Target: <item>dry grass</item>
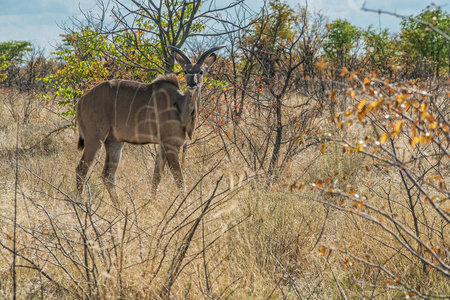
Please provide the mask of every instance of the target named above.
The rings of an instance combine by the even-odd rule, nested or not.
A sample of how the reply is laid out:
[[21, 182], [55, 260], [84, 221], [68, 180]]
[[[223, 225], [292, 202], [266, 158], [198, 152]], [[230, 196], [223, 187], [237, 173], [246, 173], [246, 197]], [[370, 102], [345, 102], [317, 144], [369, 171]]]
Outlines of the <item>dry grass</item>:
[[[372, 262], [380, 262], [402, 280], [425, 293], [450, 295], [448, 279], [437, 273], [421, 272], [420, 262], [405, 251], [393, 237], [378, 225], [325, 204], [337, 204], [348, 199], [342, 196], [327, 194], [311, 187], [312, 183], [330, 177], [368, 198], [368, 203], [378, 207], [385, 205], [386, 199], [380, 196], [387, 187], [398, 184], [392, 177], [369, 165], [371, 160], [359, 154], [349, 156], [340, 145], [327, 146], [324, 153], [320, 154], [320, 146], [312, 147], [293, 158], [278, 184], [269, 190], [242, 165], [238, 155], [228, 157], [221, 149], [221, 142], [216, 138], [197, 143], [188, 150], [185, 173], [188, 195], [185, 200], [177, 196], [172, 177], [166, 170], [156, 199], [149, 198], [153, 166], [154, 146], [125, 146], [117, 180], [122, 208], [113, 208], [100, 177], [104, 154], [100, 153], [89, 179], [89, 188], [80, 204], [75, 197], [75, 168], [81, 154], [76, 151], [77, 133], [71, 129], [46, 137], [48, 133], [64, 124], [52, 111], [36, 104], [26, 121], [18, 116], [23, 115], [27, 100], [17, 96], [14, 103], [17, 114], [6, 108], [12, 103], [3, 93], [0, 99], [0, 181], [1, 203], [0, 294], [6, 298], [12, 298], [12, 261], [14, 200], [17, 199], [16, 274], [18, 297], [27, 299], [118, 298], [151, 299], [168, 296], [166, 288], [171, 281], [170, 295], [176, 299], [221, 298], [244, 299], [269, 299], [290, 298], [334, 299], [349, 298], [404, 299], [408, 294], [383, 272], [348, 255], [353, 254]], [[407, 209], [398, 204], [393, 208], [405, 224], [410, 222]], [[208, 130], [205, 126], [195, 133], [199, 137], [206, 135]], [[389, 197], [403, 197], [400, 188]], [[435, 216], [433, 210], [425, 209], [431, 219]], [[16, 158], [19, 165], [16, 186]]]

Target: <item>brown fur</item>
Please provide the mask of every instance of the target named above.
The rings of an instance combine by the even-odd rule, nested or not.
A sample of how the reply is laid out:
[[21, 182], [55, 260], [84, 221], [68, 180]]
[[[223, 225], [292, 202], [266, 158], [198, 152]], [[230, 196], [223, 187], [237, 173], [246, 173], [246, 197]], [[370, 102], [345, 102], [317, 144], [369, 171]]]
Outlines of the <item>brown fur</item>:
[[215, 54], [207, 52], [200, 64], [192, 65], [185, 60], [177, 60], [186, 73], [186, 82], [189, 88], [185, 95], [180, 89], [178, 79], [174, 73], [158, 77], [151, 84], [122, 80], [112, 80], [100, 83], [85, 94], [79, 101], [77, 105], [77, 120], [80, 136], [78, 143], [78, 149], [84, 149], [83, 155], [76, 169], [77, 177], [77, 190], [81, 195], [87, 172], [103, 142], [106, 152], [106, 158], [103, 172], [103, 176], [106, 187], [115, 205], [119, 205], [118, 198], [115, 188], [115, 175], [120, 159], [122, 147], [125, 142], [136, 144], [154, 143], [159, 145], [152, 185], [152, 193], [155, 194], [166, 162], [169, 164], [179, 190], [183, 188], [183, 177], [178, 156], [179, 149], [185, 142], [187, 138], [191, 138], [198, 115], [198, 108], [200, 100], [200, 91], [203, 80], [203, 75], [216, 58]]
[[178, 88], [179, 88], [179, 83], [178, 78], [175, 74], [171, 73], [172, 74], [168, 74], [160, 76], [159, 76], [151, 82], [154, 83], [163, 82], [167, 82], [172, 84]]

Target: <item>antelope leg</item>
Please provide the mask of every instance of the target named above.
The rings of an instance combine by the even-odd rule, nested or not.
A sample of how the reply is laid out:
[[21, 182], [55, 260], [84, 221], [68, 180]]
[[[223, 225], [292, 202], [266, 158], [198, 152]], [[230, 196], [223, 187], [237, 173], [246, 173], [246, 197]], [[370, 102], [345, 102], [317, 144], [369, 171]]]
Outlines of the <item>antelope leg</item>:
[[119, 205], [118, 197], [115, 186], [115, 174], [117, 170], [120, 161], [122, 148], [125, 143], [110, 139], [106, 139], [105, 143], [106, 155], [105, 163], [103, 171], [103, 179], [106, 187], [114, 204], [118, 207]]
[[77, 189], [78, 195], [81, 195], [82, 193], [86, 175], [98, 151], [101, 147], [101, 143], [100, 140], [94, 140], [90, 141], [85, 141], [85, 148], [82, 156], [78, 165], [76, 169], [76, 175]]
[[184, 182], [178, 155], [178, 149], [179, 151], [178, 147], [176, 151], [172, 150], [166, 150], [167, 152], [166, 154], [168, 163], [173, 176], [175, 180], [177, 186], [180, 191], [183, 192], [184, 184]]
[[153, 177], [152, 186], [152, 196], [155, 196], [161, 179], [162, 173], [164, 169], [167, 159], [166, 153], [164, 149], [165, 148], [158, 144], [158, 148], [156, 156], [154, 173]]

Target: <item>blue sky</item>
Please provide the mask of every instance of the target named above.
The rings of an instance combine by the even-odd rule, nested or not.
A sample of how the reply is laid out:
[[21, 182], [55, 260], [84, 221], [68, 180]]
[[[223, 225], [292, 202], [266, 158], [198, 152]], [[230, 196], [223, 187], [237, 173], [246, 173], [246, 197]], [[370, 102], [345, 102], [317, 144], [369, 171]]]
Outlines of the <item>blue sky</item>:
[[[68, 17], [80, 15], [79, 6], [86, 10], [95, 7], [95, 0], [0, 0], [0, 42], [12, 40], [25, 40], [45, 48], [47, 53], [51, 51], [53, 46], [60, 41], [59, 35], [64, 31], [59, 27], [66, 22], [70, 22]], [[388, 28], [398, 33], [400, 20], [391, 16], [365, 12], [360, 9], [365, 1], [368, 8], [386, 10], [406, 15], [417, 14], [434, 1], [419, 0], [308, 0], [308, 7], [310, 11], [320, 10], [331, 20], [339, 18], [347, 19], [354, 25], [365, 28], [372, 24], [377, 28], [380, 21], [382, 28]], [[255, 10], [260, 6], [263, 0], [246, 0], [248, 5]], [[299, 4], [305, 6], [306, 0], [284, 0], [293, 6]], [[446, 10], [450, 9], [446, 6], [450, 0], [433, 2], [441, 6]], [[228, 0], [217, 0], [217, 3], [228, 3]]]

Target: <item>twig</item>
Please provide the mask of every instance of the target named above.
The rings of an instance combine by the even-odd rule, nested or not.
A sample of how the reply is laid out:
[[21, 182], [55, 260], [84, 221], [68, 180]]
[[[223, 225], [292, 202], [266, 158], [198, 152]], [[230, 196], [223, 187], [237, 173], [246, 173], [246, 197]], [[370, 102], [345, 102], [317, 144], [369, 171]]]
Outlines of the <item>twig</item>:
[[326, 258], [327, 265], [328, 265], [331, 272], [333, 276], [333, 278], [338, 288], [340, 293], [343, 298], [343, 299], [347, 300], [347, 297], [343, 289], [339, 283], [336, 277], [331, 265], [329, 261], [329, 257], [331, 253], [330, 251], [330, 253]]
[[14, 199], [14, 209], [13, 232], [13, 264], [12, 269], [13, 285], [13, 299], [15, 300], [17, 296], [17, 283], [16, 264], [17, 252], [16, 248], [17, 242], [17, 207], [18, 185], [19, 180], [18, 175], [19, 164], [18, 160], [19, 150], [18, 152], [19, 134], [20, 126], [19, 121], [17, 121], [16, 138], [16, 142], [15, 153], [16, 157], [15, 162], [15, 176]]
[[43, 137], [43, 138], [33, 145], [25, 149], [27, 151], [34, 149], [37, 146], [43, 141], [45, 140], [53, 134], [55, 133], [59, 134], [62, 131], [71, 127], [73, 125], [71, 124], [67, 124], [65, 125], [53, 130]]

